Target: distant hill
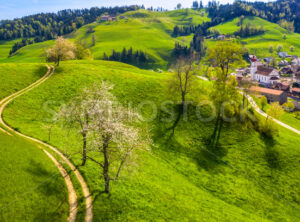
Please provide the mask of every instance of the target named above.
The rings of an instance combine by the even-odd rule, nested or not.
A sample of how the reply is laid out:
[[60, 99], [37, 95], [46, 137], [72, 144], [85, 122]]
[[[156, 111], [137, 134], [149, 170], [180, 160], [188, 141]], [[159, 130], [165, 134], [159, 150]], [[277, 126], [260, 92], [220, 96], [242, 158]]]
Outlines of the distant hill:
[[[183, 44], [189, 44], [192, 37], [182, 37], [176, 38], [172, 37], [172, 32], [175, 25], [188, 25], [192, 24], [197, 25], [210, 20], [207, 16], [205, 10], [185, 10], [180, 10], [165, 12], [157, 12], [144, 10], [140, 10], [123, 14], [126, 18], [111, 22], [95, 22], [91, 24], [83, 26], [76, 31], [65, 36], [75, 42], [79, 42], [92, 51], [95, 59], [102, 59], [104, 53], [110, 55], [113, 49], [117, 51], [121, 52], [124, 47], [128, 49], [132, 46], [134, 50], [143, 50], [155, 61], [151, 68], [167, 68], [172, 59], [172, 51], [177, 40]], [[7, 57], [2, 57], [2, 61], [17, 62], [44, 62], [44, 57], [45, 49], [49, 47], [53, 44], [53, 40], [26, 46], [18, 51], [14, 56], [7, 58], [9, 50], [0, 44], [0, 50], [6, 53]], [[92, 42], [93, 34], [95, 37], [96, 42], [94, 46]], [[11, 41], [2, 43], [6, 45], [12, 45]], [[95, 31], [91, 33], [88, 30], [92, 28]]]
[[[250, 24], [258, 27], [263, 26], [265, 30], [264, 34], [253, 36], [246, 38], [241, 38], [241, 43], [246, 45], [250, 50], [251, 52], [256, 54], [261, 57], [265, 57], [273, 55], [277, 52], [271, 53], [269, 51], [269, 46], [273, 45], [275, 49], [277, 45], [281, 44], [284, 48], [283, 50], [288, 52], [290, 54], [294, 55], [300, 54], [300, 34], [296, 33], [289, 32], [289, 31], [279, 26], [278, 24], [272, 23], [260, 18], [252, 16], [248, 16], [243, 20], [243, 25]], [[235, 19], [218, 25], [211, 28], [217, 30], [222, 34], [232, 34], [240, 28], [238, 25], [239, 18], [235, 18]], [[295, 47], [295, 51], [291, 53], [290, 49], [291, 45]], [[283, 38], [286, 36], [286, 39]]]

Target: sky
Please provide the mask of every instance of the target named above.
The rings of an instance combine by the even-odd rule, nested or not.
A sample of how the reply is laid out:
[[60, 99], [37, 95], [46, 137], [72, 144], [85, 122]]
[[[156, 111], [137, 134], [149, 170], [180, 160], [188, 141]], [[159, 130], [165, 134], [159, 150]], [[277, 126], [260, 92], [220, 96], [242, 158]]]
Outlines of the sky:
[[[193, 0], [0, 0], [0, 20], [5, 19], [10, 19], [17, 18], [42, 12], [56, 12], [63, 9], [75, 9], [88, 8], [96, 6], [100, 7], [103, 6], [111, 6], [134, 5], [141, 5], [143, 4], [147, 7], [153, 6], [156, 7], [161, 7], [169, 9], [173, 9], [179, 2], [185, 7], [191, 7]], [[234, 0], [219, 0], [220, 3], [232, 3]], [[210, 0], [203, 0], [203, 3], [205, 4]], [[247, 0], [250, 1], [256, 1], [254, 0]], [[270, 1], [268, 0], [261, 0], [264, 1]]]

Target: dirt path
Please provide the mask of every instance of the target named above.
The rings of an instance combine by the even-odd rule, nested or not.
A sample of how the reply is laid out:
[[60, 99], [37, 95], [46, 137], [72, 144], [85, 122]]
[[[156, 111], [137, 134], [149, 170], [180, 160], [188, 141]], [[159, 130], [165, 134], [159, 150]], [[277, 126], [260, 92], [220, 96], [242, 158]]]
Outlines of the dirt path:
[[[80, 173], [67, 157], [62, 154], [59, 150], [52, 146], [34, 138], [24, 135], [16, 131], [9, 126], [5, 123], [2, 117], [3, 111], [8, 104], [15, 99], [20, 96], [28, 92], [38, 86], [44, 82], [53, 75], [55, 69], [48, 66], [48, 72], [40, 79], [26, 88], [7, 97], [0, 102], [0, 125], [3, 127], [2, 132], [3, 130], [9, 133], [13, 133], [18, 135], [22, 137], [35, 142], [50, 149], [60, 156], [64, 162], [68, 165], [75, 174], [82, 188], [85, 200], [86, 209], [85, 222], [92, 222], [93, 218], [92, 203], [92, 198], [88, 187], [84, 179]], [[70, 222], [76, 221], [77, 205], [77, 196], [76, 199], [76, 205], [74, 202], [74, 193], [69, 194], [70, 214], [68, 220]], [[69, 192], [72, 190], [75, 192], [75, 190], [71, 181], [67, 181], [71, 177], [64, 177], [68, 186], [68, 183], [72, 185], [73, 189], [70, 188]], [[75, 205], [76, 209], [73, 209]], [[55, 158], [56, 163], [58, 163]], [[64, 173], [60, 170], [62, 174]], [[52, 158], [48, 155], [52, 160]]]

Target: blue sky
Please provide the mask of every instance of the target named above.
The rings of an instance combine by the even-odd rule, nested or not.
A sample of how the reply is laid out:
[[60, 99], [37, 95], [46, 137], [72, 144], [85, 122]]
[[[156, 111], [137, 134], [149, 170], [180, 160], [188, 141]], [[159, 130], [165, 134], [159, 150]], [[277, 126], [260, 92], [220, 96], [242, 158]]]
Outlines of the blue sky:
[[[55, 12], [59, 10], [69, 8], [73, 9], [82, 8], [89, 8], [95, 6], [101, 7], [102, 6], [130, 5], [135, 4], [141, 5], [143, 4], [147, 7], [153, 6], [156, 7], [161, 6], [165, 8], [172, 9], [178, 4], [176, 3], [182, 3], [183, 7], [188, 7], [192, 5], [193, 0], [138, 0], [0, 0], [0, 19], [10, 19], [20, 17], [37, 13], [42, 12]], [[233, 0], [219, 0], [220, 4], [221, 3], [233, 2]], [[203, 0], [205, 5], [209, 0]], [[256, 1], [254, 0], [247, 0], [250, 1]]]

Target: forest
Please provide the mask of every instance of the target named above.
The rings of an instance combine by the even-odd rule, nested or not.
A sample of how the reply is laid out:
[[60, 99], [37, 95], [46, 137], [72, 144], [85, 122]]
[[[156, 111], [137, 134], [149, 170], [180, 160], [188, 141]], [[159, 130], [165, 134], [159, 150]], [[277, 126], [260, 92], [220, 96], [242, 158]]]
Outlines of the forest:
[[30, 16], [27, 16], [20, 19], [9, 20], [5, 20], [0, 22], [0, 40], [10, 40], [20, 38], [40, 37], [46, 40], [50, 40], [63, 35], [68, 34], [85, 25], [94, 22], [100, 16], [105, 13], [115, 15], [139, 9], [139, 6], [125, 6], [123, 7], [106, 8], [104, 7], [100, 8], [94, 7], [90, 9], [74, 10], [63, 10], [56, 13], [42, 13]]

